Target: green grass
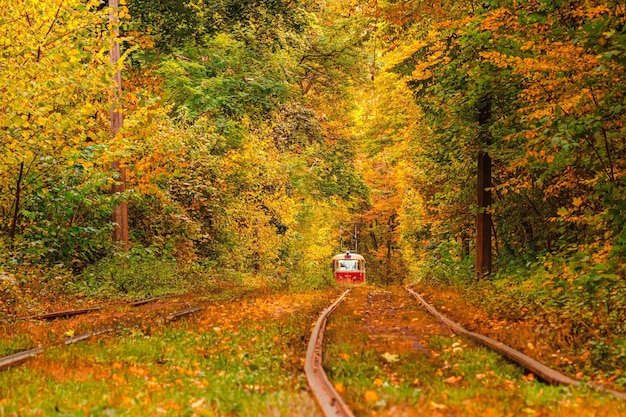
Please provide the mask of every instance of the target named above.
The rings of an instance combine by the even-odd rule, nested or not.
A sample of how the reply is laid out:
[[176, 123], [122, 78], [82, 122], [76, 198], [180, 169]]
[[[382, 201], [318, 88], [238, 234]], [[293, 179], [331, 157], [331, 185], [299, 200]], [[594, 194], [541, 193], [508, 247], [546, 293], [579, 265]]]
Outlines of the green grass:
[[31, 339], [29, 336], [21, 334], [16, 334], [12, 339], [8, 340], [0, 340], [0, 357], [8, 356], [21, 351], [26, 350], [31, 348], [33, 344]]
[[83, 271], [80, 278], [74, 285], [75, 292], [81, 292], [93, 297], [104, 298], [121, 298], [127, 296], [138, 298], [144, 297], [160, 296], [165, 294], [182, 293], [190, 288], [189, 281], [184, 278], [177, 268], [175, 260], [160, 256], [146, 249], [138, 249], [123, 253], [103, 260], [96, 264], [89, 267]]

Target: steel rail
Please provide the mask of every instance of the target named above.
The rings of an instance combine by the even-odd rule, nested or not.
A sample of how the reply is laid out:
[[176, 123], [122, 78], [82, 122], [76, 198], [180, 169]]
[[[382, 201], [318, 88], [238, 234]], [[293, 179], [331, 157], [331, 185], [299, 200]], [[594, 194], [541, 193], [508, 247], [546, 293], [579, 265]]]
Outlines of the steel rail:
[[0, 358], [0, 370], [19, 364], [42, 353], [48, 348], [60, 345], [71, 345], [95, 336], [113, 331], [113, 328], [104, 328], [106, 329], [101, 329], [79, 335], [67, 337], [57, 342], [52, 343], [48, 345], [35, 348], [23, 351], [7, 356]]
[[[412, 295], [432, 314], [444, 323], [455, 333], [465, 335], [478, 341], [488, 347], [498, 352], [512, 361], [520, 365], [544, 381], [550, 384], [558, 384], [572, 386], [578, 386], [584, 384], [581, 381], [571, 378], [504, 344], [481, 334], [470, 331], [443, 315], [412, 289], [405, 287], [406, 290]], [[626, 401], [626, 394], [606, 388], [598, 384], [592, 383], [587, 383], [587, 385], [599, 391], [605, 392]]]
[[95, 307], [93, 308], [89, 308], [70, 310], [66, 310], [35, 315], [20, 317], [17, 319], [24, 320], [30, 319], [45, 320], [49, 320], [62, 317], [69, 317], [77, 315], [85, 314], [90, 312], [97, 311], [101, 309], [101, 307]]
[[133, 307], [143, 306], [143, 305], [155, 302], [160, 300], [162, 298], [160, 297], [152, 297], [154, 298], [145, 299], [132, 302], [129, 302], [129, 305]]
[[10, 355], [0, 358], [0, 371], [14, 365], [16, 365], [20, 363], [38, 355], [44, 352], [45, 348], [41, 346], [39, 347], [23, 351]]
[[328, 317], [344, 299], [350, 291], [348, 288], [341, 296], [320, 315], [312, 332], [306, 355], [305, 370], [307, 381], [321, 409], [326, 417], [336, 416], [347, 417], [355, 417], [333, 386], [323, 368], [322, 363], [322, 346], [325, 326]]
[[181, 311], [169, 314], [166, 319], [168, 321], [172, 321], [181, 317], [192, 314], [203, 309], [202, 307], [192, 307]]

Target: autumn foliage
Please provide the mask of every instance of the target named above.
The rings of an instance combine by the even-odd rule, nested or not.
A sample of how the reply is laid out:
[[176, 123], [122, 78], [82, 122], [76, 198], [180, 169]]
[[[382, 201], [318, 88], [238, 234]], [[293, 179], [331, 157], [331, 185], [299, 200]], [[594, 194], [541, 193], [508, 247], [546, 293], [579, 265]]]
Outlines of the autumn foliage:
[[[161, 8], [156, 2], [122, 1], [116, 14], [120, 23], [119, 37], [110, 19], [111, 10], [99, 1], [58, 1], [3, 3], [0, 40], [2, 44], [0, 121], [2, 138], [0, 173], [1, 227], [0, 250], [7, 275], [2, 285], [8, 288], [17, 283], [15, 274], [38, 275], [32, 265], [49, 266], [93, 273], [95, 264], [111, 257], [116, 250], [111, 240], [111, 209], [120, 200], [128, 202], [132, 253], [146, 249], [150, 260], [155, 254], [175, 261], [180, 271], [209, 270], [226, 272], [225, 277], [255, 275], [274, 285], [301, 284], [299, 276], [306, 276], [305, 285], [323, 285], [329, 276], [324, 265], [335, 249], [337, 224], [360, 205], [366, 189], [354, 169], [347, 125], [349, 110], [347, 84], [355, 75], [359, 56], [342, 53], [360, 41], [353, 31], [338, 40], [337, 32], [319, 23], [315, 14], [323, 11], [304, 2], [278, 2], [253, 4], [175, 1]], [[113, 73], [121, 68], [124, 128], [113, 138], [109, 130], [109, 110], [114, 99]], [[110, 168], [111, 161], [119, 161], [128, 171], [128, 191], [121, 194], [109, 193], [118, 177]], [[109, 51], [114, 41], [122, 43], [122, 58], [116, 66], [109, 64]], [[340, 20], [339, 8], [322, 12]], [[346, 180], [355, 185], [349, 191], [342, 185]]]
[[[464, 285], [491, 310], [516, 319], [530, 310], [559, 329], [559, 345], [576, 344], [599, 364], [611, 355], [622, 358], [624, 306], [625, 251], [624, 216], [626, 185], [624, 173], [626, 156], [624, 95], [626, 55], [626, 10], [619, 2], [605, 1], [535, 1], [445, 2], [378, 2], [370, 10], [372, 20], [378, 29], [370, 44], [375, 79], [362, 105], [364, 148], [374, 160], [366, 162], [393, 187], [403, 196], [380, 195], [377, 200], [391, 205], [370, 214], [397, 213], [400, 233], [394, 250], [404, 253], [405, 267], [423, 279]], [[490, 282], [476, 283], [472, 262], [475, 218], [480, 209], [476, 203], [476, 159], [479, 152], [487, 152], [492, 158], [493, 204], [486, 209], [491, 212], [495, 269]]]

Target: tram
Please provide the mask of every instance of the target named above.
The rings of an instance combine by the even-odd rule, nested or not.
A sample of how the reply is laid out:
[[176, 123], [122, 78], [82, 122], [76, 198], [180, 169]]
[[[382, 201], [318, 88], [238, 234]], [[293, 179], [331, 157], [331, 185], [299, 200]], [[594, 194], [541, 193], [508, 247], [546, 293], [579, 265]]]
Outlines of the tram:
[[364, 257], [356, 253], [348, 251], [347, 252], [333, 256], [331, 264], [333, 275], [337, 283], [365, 283], [365, 275], [366, 263]]

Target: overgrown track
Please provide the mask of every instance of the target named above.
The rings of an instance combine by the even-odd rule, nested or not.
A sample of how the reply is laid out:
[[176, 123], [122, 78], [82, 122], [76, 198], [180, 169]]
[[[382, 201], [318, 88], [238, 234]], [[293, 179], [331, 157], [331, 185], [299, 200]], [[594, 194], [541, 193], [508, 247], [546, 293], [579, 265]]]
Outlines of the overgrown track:
[[[96, 336], [122, 329], [123, 326], [108, 327], [95, 330], [76, 336], [67, 337], [57, 342], [22, 351], [0, 358], [0, 371], [10, 367], [18, 365], [29, 359], [39, 355], [49, 348], [56, 346], [66, 346], [80, 342]], [[165, 319], [167, 323], [202, 310], [202, 307], [192, 307], [180, 311], [168, 314]], [[63, 317], [68, 317], [73, 315], [82, 314], [100, 309], [96, 309], [85, 309], [86, 311], [74, 314], [60, 314], [63, 313], [72, 313], [80, 310], [73, 310], [46, 314], [44, 319]], [[157, 298], [147, 300], [143, 300], [139, 302], [130, 303], [132, 307], [143, 305], [158, 300]], [[34, 316], [29, 318], [37, 319], [41, 317]]]
[[[350, 291], [349, 288], [320, 315], [312, 332], [306, 356], [305, 372], [308, 383], [323, 413], [327, 417], [333, 416], [354, 417], [354, 415], [331, 383], [322, 366], [322, 347], [326, 323], [330, 315], [334, 312]], [[485, 346], [497, 352], [526, 369], [547, 383], [574, 386], [579, 386], [585, 383], [560, 373], [512, 348], [486, 336], [469, 331], [446, 317], [429, 304], [418, 294], [409, 287], [404, 288], [423, 305], [429, 312], [440, 320], [453, 332], [457, 334], [467, 336], [479, 342]], [[599, 385], [587, 384], [596, 389], [608, 393], [622, 400], [626, 400], [626, 394], [605, 388]]]
[[[505, 356], [510, 360], [518, 364], [548, 383], [575, 386], [581, 385], [581, 381], [576, 380], [560, 373], [514, 349], [486, 336], [473, 332], [469, 331], [457, 323], [454, 322], [442, 314], [431, 305], [422, 297], [410, 288], [406, 287], [404, 288], [414, 297], [432, 314], [444, 323], [455, 333], [467, 336], [475, 340]], [[593, 384], [588, 384], [595, 389], [611, 394], [620, 399], [626, 400], [626, 394], [605, 388], [599, 385]]]
[[46, 348], [49, 348], [54, 346], [63, 345], [68, 346], [101, 334], [108, 333], [114, 330], [113, 328], [105, 328], [75, 336], [65, 338], [59, 342], [51, 344], [47, 346], [42, 346], [13, 354], [2, 358], [0, 358], [0, 370], [19, 364], [44, 352]]
[[328, 317], [344, 299], [350, 291], [348, 288], [331, 306], [324, 310], [317, 321], [311, 336], [306, 355], [305, 372], [308, 383], [321, 409], [326, 417], [334, 416], [351, 417], [355, 417], [352, 413], [329, 380], [322, 366], [322, 346], [325, 326]]
[[66, 310], [47, 313], [36, 315], [26, 316], [22, 317], [18, 317], [18, 319], [23, 320], [33, 319], [38, 320], [49, 320], [59, 318], [65, 318], [88, 313], [90, 312], [97, 311], [101, 309], [101, 307], [95, 307], [93, 308], [89, 308], [70, 310]]
[[[40, 314], [25, 316], [16, 318], [19, 320], [50, 320], [62, 318], [68, 318], [80, 315], [98, 311], [102, 310], [103, 307], [99, 306], [99, 307], [86, 308], [69, 310], [64, 310]], [[161, 300], [161, 299], [165, 297], [152, 297], [154, 298], [145, 299], [137, 301], [130, 301], [126, 303], [132, 307], [136, 307], [144, 305]]]

